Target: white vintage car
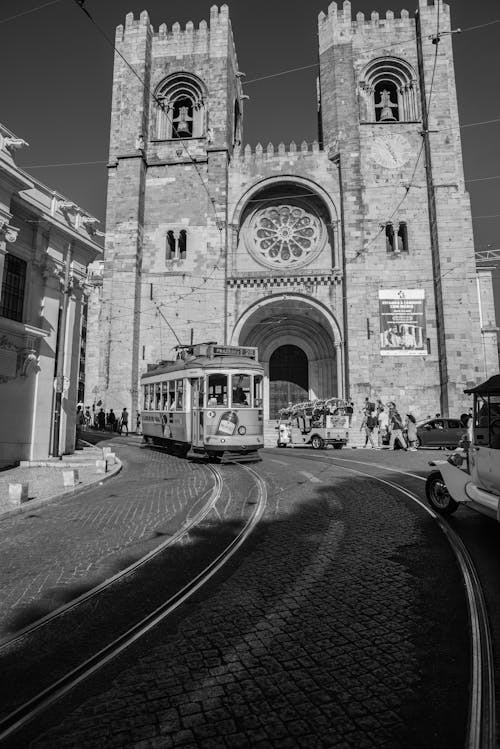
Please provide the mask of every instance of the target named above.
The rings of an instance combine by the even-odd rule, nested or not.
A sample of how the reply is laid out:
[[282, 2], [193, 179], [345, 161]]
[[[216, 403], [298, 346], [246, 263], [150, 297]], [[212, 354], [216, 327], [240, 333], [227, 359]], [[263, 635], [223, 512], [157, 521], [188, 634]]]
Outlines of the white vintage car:
[[451, 454], [447, 461], [430, 463], [437, 468], [429, 474], [426, 484], [426, 493], [429, 503], [435, 511], [443, 515], [449, 515], [456, 511], [460, 504], [465, 504], [471, 508], [500, 521], [500, 373], [492, 377], [484, 383], [464, 392], [474, 396], [474, 404], [473, 419], [467, 442], [463, 449]]

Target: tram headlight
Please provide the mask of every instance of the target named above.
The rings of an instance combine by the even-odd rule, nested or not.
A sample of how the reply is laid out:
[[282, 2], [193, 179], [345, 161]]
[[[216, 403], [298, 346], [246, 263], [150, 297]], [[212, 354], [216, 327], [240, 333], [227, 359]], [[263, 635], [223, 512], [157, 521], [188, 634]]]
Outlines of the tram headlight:
[[238, 429], [238, 434], [243, 436], [244, 435], [246, 434], [247, 430], [245, 426], [244, 425], [240, 425]]

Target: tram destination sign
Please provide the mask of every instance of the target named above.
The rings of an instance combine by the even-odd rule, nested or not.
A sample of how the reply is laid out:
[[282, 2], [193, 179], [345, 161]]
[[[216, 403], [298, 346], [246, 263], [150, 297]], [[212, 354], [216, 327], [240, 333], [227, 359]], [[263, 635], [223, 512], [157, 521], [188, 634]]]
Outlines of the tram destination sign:
[[380, 352], [382, 356], [390, 356], [427, 355], [427, 350], [425, 312], [425, 289], [389, 289], [379, 291], [380, 337]]
[[231, 346], [215, 345], [213, 348], [213, 356], [240, 356], [250, 358], [257, 360], [257, 356], [258, 350], [254, 347], [243, 347]]

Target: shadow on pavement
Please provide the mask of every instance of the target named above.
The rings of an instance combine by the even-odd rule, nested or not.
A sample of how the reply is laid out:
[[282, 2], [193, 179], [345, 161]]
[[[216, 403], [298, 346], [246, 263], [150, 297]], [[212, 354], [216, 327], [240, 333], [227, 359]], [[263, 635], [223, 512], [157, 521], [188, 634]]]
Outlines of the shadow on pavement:
[[[148, 636], [147, 653], [143, 642], [129, 648], [107, 673], [73, 695], [73, 705], [64, 707], [60, 726], [44, 735], [33, 746], [63, 746], [66, 736], [78, 747], [79, 737], [94, 746], [164, 746], [187, 742], [189, 746], [288, 746], [414, 748], [463, 746], [467, 718], [470, 643], [463, 585], [453, 553], [433, 521], [393, 492], [379, 489], [369, 478], [341, 479], [318, 488], [313, 499], [292, 502], [278, 492], [270, 498], [270, 510], [241, 551], [214, 578]], [[154, 561], [135, 581], [133, 600], [154, 604], [156, 596], [165, 597], [170, 581], [178, 587], [242, 526], [237, 517], [210, 523]], [[98, 626], [113, 629], [118, 614], [111, 606]]]

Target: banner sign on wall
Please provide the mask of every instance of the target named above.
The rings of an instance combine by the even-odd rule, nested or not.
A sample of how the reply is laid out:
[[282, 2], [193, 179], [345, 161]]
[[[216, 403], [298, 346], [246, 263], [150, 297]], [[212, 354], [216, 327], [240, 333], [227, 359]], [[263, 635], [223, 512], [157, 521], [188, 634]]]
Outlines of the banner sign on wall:
[[427, 355], [427, 347], [425, 321], [425, 291], [421, 289], [389, 289], [379, 291], [380, 335], [380, 352], [382, 356], [393, 355]]

